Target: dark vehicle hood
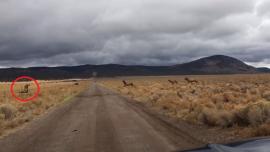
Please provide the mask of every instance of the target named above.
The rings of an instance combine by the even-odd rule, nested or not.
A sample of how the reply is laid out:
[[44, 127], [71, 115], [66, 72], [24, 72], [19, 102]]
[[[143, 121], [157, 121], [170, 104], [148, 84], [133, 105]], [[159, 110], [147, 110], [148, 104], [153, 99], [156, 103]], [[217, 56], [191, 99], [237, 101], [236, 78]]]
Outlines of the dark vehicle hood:
[[205, 148], [196, 149], [192, 150], [184, 151], [182, 152], [270, 152], [270, 140], [269, 138], [267, 139], [262, 139], [252, 140], [241, 142], [229, 144], [228, 145], [212, 144], [207, 145]]

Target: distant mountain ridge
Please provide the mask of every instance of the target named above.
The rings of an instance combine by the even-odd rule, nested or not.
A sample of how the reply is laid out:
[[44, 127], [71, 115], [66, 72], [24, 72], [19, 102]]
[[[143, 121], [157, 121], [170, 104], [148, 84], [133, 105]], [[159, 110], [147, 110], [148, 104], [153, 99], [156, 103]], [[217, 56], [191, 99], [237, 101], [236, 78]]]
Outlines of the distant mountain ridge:
[[258, 72], [256, 68], [248, 65], [241, 61], [235, 58], [227, 56], [221, 55], [216, 55], [208, 57], [207, 57], [196, 60], [191, 62], [178, 65], [178, 67], [185, 69], [189, 69], [192, 73], [201, 74], [228, 74], [247, 73], [254, 73]]
[[265, 67], [259, 67], [261, 68], [257, 68], [257, 72], [258, 71], [262, 73], [270, 73], [270, 69]]
[[0, 69], [0, 81], [9, 81], [14, 79], [19, 76], [24, 75], [32, 76], [37, 79], [42, 79], [46, 80], [53, 79], [59, 79], [82, 78], [90, 78], [93, 72], [97, 72], [99, 77], [125, 76], [152, 76], [171, 75], [175, 75], [210, 74], [242, 74], [265, 73], [270, 73], [270, 68], [257, 68], [250, 66], [239, 60], [228, 56], [220, 55], [216, 55], [207, 57], [186, 63], [176, 65], [168, 66], [154, 66], [132, 65], [106, 64], [102, 65], [89, 65], [71, 66], [49, 67], [40, 67], [18, 68], [10, 68]]

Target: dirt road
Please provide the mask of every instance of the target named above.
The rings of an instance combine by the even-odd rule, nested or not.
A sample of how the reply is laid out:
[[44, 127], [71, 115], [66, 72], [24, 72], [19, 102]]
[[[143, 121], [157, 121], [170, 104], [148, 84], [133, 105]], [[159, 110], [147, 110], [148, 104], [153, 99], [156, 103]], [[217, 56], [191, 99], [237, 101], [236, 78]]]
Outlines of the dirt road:
[[187, 135], [185, 130], [178, 130], [165, 123], [142, 110], [138, 107], [132, 104], [126, 99], [99, 86], [95, 85], [84, 93], [78, 96], [72, 101], [62, 106], [51, 111], [40, 118], [35, 120], [23, 128], [12, 134], [0, 140], [0, 151], [3, 152], [163, 152], [172, 151], [195, 147], [201, 144], [200, 142], [195, 140], [191, 136]]

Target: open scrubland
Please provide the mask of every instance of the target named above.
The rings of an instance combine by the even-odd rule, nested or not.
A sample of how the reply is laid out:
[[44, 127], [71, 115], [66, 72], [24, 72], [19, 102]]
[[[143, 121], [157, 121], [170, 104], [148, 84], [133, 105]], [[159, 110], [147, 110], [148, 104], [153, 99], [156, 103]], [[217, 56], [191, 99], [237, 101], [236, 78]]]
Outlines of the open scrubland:
[[[265, 74], [257, 75], [229, 75], [207, 76], [183, 76], [161, 77], [132, 77], [109, 79], [101, 80], [102, 85], [115, 91], [134, 99], [139, 102], [148, 107], [156, 110], [167, 116], [187, 122], [193, 125], [201, 126], [205, 126], [210, 129], [217, 128], [230, 131], [230, 135], [242, 137], [249, 137], [266, 136], [270, 135], [270, 75]], [[126, 85], [121, 81], [125, 79]]]
[[[34, 118], [44, 113], [53, 107], [63, 103], [67, 101], [71, 98], [85, 90], [89, 88], [90, 82], [86, 80], [64, 80], [60, 81], [56, 80], [54, 81], [39, 81], [40, 87], [40, 92], [37, 98], [29, 102], [23, 103], [17, 100], [11, 95], [10, 91], [10, 87], [11, 83], [9, 82], [1, 82], [0, 85], [0, 135], [4, 135], [15, 128], [25, 123], [30, 121]], [[14, 86], [14, 91], [16, 95], [20, 98], [25, 99], [31, 97], [36, 91], [36, 85], [32, 82], [17, 82]], [[23, 92], [26, 84], [30, 84], [28, 93]]]

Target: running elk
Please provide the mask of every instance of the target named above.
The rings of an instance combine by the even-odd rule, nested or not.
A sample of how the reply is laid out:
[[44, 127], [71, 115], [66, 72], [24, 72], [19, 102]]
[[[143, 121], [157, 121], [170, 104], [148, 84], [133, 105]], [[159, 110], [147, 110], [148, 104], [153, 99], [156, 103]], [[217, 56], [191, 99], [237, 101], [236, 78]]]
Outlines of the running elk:
[[134, 87], [134, 84], [133, 83], [129, 83], [124, 80], [122, 81], [124, 86], [125, 87], [130, 86]]
[[185, 79], [187, 82], [193, 84], [191, 83], [196, 83], [197, 85], [198, 81], [193, 79], [189, 79], [187, 76]]
[[168, 82], [172, 84], [172, 85], [177, 84], [178, 84], [178, 81], [176, 80], [168, 80]]

